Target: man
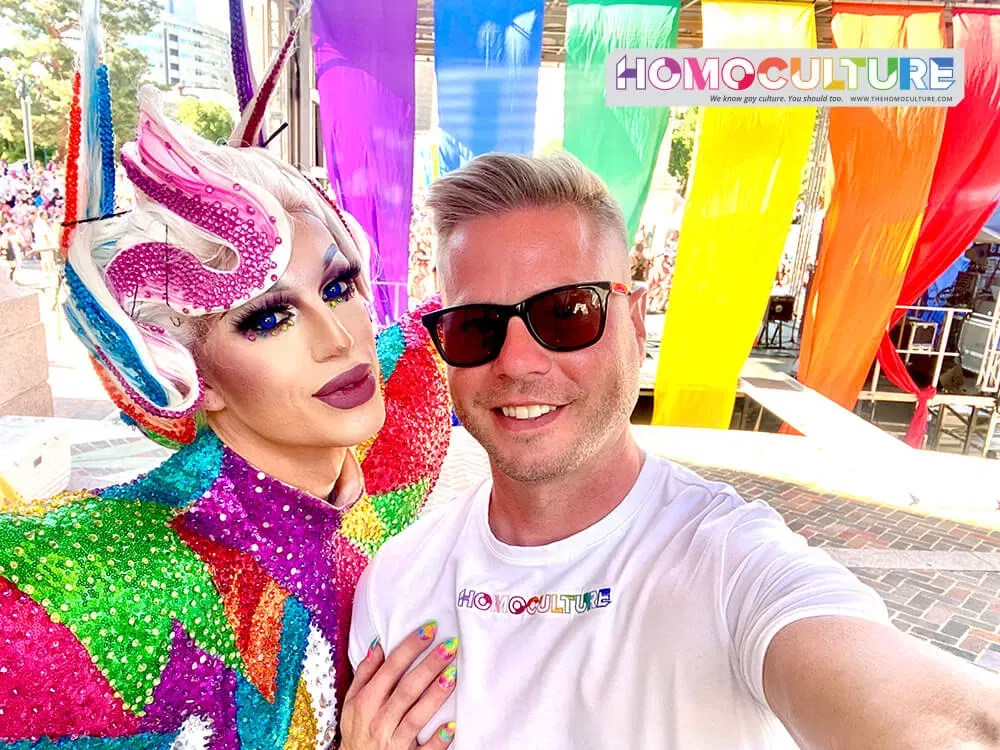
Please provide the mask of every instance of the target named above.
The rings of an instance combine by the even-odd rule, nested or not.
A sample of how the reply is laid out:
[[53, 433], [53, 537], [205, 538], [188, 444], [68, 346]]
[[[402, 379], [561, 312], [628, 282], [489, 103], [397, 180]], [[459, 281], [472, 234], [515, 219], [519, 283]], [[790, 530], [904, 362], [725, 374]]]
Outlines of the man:
[[[623, 215], [598, 178], [569, 156], [541, 159], [487, 154], [437, 182], [430, 197], [439, 243], [438, 271], [446, 309], [424, 319], [446, 363], [456, 414], [489, 455], [492, 477], [386, 543], [365, 574], [355, 601], [351, 655], [358, 675], [344, 710], [345, 748], [410, 746], [414, 727], [421, 742], [443, 747], [439, 726], [453, 718], [455, 747], [472, 748], [761, 748], [804, 747], [897, 748], [1000, 747], [1000, 686], [986, 672], [946, 656], [891, 628], [881, 599], [848, 572], [787, 528], [776, 511], [639, 448], [629, 429], [644, 349], [644, 294], [629, 290], [629, 260]], [[458, 636], [457, 685], [433, 679], [451, 657], [440, 648], [399, 679], [433, 638], [410, 633], [433, 617], [440, 637]]]

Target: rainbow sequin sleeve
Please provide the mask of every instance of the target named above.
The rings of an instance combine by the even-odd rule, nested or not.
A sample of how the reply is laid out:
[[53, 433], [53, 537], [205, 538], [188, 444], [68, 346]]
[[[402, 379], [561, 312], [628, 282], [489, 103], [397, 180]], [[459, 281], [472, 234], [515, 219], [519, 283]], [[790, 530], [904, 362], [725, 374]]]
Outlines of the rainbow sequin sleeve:
[[377, 338], [377, 349], [382, 375], [382, 386], [386, 409], [386, 423], [373, 439], [358, 447], [358, 457], [364, 474], [367, 494], [343, 516], [340, 531], [347, 548], [341, 551], [340, 564], [347, 567], [347, 579], [356, 581], [364, 567], [382, 543], [414, 521], [438, 478], [448, 446], [451, 427], [451, 404], [446, 383], [444, 366], [420, 320], [422, 315], [440, 307], [440, 300], [435, 296], [380, 332]]
[[[209, 657], [234, 670], [242, 667], [237, 645], [209, 570], [170, 525], [178, 510], [165, 504], [104, 498], [89, 492], [69, 493], [12, 513], [0, 513], [0, 709], [0, 743], [43, 737], [124, 737], [142, 732], [148, 722], [144, 715], [162, 679], [177, 627]], [[167, 740], [177, 733], [153, 734], [145, 738]]]

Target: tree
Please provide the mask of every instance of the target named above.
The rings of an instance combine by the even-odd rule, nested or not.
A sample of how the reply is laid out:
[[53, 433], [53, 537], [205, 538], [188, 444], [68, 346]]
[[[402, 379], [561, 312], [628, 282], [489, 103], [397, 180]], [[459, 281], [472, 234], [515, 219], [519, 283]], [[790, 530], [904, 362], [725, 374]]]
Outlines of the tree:
[[186, 97], [180, 101], [177, 107], [176, 118], [184, 125], [202, 137], [214, 143], [225, 142], [230, 136], [235, 126], [233, 117], [229, 110], [220, 103], [211, 101], [203, 101], [193, 97]]
[[689, 107], [671, 114], [678, 119], [673, 129], [668, 170], [670, 174], [678, 180], [681, 195], [685, 195], [690, 174], [690, 170], [700, 115], [700, 107]]
[[[10, 57], [21, 69], [38, 60], [45, 68], [48, 74], [36, 83], [32, 98], [32, 131], [37, 153], [63, 152], [65, 146], [75, 55], [69, 42], [79, 39], [79, 0], [0, 0], [0, 23], [17, 28], [23, 41], [11, 49], [0, 49], [0, 57]], [[137, 115], [137, 90], [149, 66], [141, 52], [125, 45], [126, 38], [144, 34], [154, 28], [160, 9], [158, 0], [101, 0], [102, 22], [105, 33], [105, 48], [111, 86], [117, 150], [126, 141], [134, 138]], [[23, 155], [21, 104], [15, 94], [15, 85], [8, 75], [0, 78], [0, 151], [15, 155]]]

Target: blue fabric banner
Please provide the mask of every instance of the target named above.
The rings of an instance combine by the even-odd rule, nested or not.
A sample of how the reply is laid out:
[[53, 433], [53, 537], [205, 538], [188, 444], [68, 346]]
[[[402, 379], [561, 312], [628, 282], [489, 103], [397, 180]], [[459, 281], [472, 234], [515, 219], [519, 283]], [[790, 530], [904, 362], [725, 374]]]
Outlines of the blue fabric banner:
[[435, 60], [439, 119], [441, 131], [440, 168], [442, 174], [459, 167], [474, 156], [493, 151], [523, 154], [532, 153], [539, 67], [541, 58], [544, 0], [434, 0]]

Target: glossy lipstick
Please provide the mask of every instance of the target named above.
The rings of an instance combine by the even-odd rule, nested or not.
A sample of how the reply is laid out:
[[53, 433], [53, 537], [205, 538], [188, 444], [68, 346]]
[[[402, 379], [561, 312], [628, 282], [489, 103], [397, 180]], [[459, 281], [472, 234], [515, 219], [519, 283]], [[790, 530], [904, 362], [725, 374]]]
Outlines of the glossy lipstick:
[[366, 364], [359, 364], [331, 380], [312, 396], [332, 407], [340, 409], [352, 409], [365, 403], [373, 397], [378, 386], [370, 365]]

